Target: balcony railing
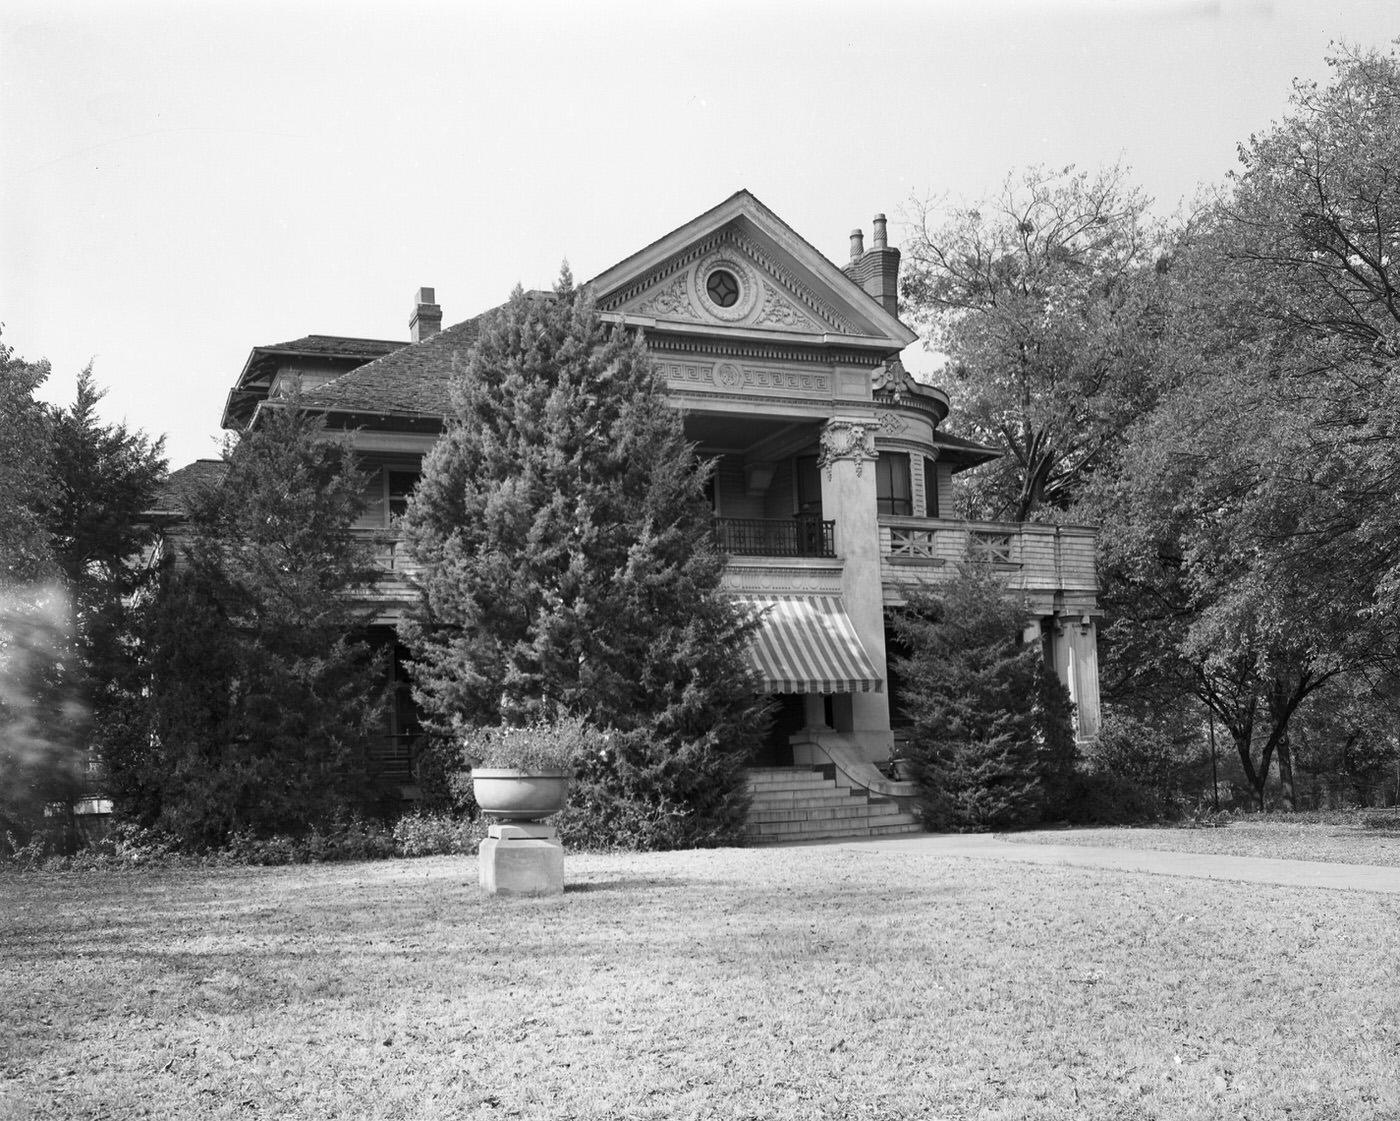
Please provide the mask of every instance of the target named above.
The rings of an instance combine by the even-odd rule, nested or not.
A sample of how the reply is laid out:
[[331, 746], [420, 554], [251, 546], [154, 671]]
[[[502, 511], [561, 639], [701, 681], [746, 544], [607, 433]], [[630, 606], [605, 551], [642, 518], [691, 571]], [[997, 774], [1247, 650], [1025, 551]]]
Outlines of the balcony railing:
[[406, 783], [414, 781], [414, 764], [419, 736], [410, 734], [383, 735], [371, 748], [369, 763], [372, 774], [381, 781]]
[[1021, 524], [961, 521], [884, 515], [880, 519], [882, 546], [887, 565], [904, 571], [954, 566], [964, 559], [985, 562], [1012, 575], [1012, 585], [1028, 589], [1094, 589], [1098, 586], [1095, 565], [1095, 530], [1086, 526], [1031, 523]]
[[824, 521], [814, 516], [800, 515], [789, 519], [716, 518], [713, 523], [715, 535], [722, 550], [734, 556], [816, 557], [834, 557], [834, 521]]

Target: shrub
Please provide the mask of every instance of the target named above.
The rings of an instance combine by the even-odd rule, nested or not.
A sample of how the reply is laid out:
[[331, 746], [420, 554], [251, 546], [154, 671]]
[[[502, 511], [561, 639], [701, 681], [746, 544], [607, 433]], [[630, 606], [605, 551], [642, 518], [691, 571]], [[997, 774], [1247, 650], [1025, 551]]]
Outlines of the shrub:
[[1109, 709], [1104, 716], [1098, 739], [1089, 750], [1072, 800], [1071, 818], [1079, 823], [1124, 824], [1181, 816], [1197, 803], [1200, 791], [1210, 784], [1203, 781], [1201, 747], [1193, 729], [1177, 727], [1167, 720], [1153, 721]]
[[379, 859], [396, 855], [394, 836], [382, 825], [355, 817], [334, 821], [323, 828], [313, 828], [303, 834], [294, 836], [282, 834], [262, 837], [246, 832], [234, 833], [226, 844], [214, 851], [215, 856], [237, 864], [273, 865]]
[[480, 819], [474, 820], [443, 813], [415, 812], [401, 817], [393, 826], [393, 837], [396, 851], [399, 856], [411, 858], [434, 855], [471, 855], [476, 853], [481, 839], [485, 836], [485, 825]]

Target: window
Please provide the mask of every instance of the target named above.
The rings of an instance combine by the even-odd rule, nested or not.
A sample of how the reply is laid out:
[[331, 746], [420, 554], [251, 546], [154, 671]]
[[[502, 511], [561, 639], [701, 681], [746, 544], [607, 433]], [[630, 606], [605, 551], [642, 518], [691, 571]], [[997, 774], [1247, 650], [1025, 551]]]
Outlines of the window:
[[387, 510], [390, 523], [403, 515], [406, 511], [408, 499], [418, 480], [418, 472], [386, 469], [386, 490]]
[[908, 454], [881, 451], [876, 461], [877, 499], [879, 514], [908, 516], [913, 513], [910, 480], [910, 460]]
[[419, 472], [411, 469], [382, 467], [371, 470], [367, 476], [364, 497], [364, 510], [357, 524], [363, 529], [376, 529], [389, 527], [406, 512], [408, 499], [415, 487], [419, 477]]
[[721, 269], [711, 273], [706, 282], [706, 290], [711, 300], [718, 306], [722, 308], [731, 308], [737, 303], [740, 292], [738, 281], [734, 275], [726, 270]]
[[796, 460], [797, 500], [799, 513], [814, 515], [820, 518], [822, 511], [822, 499], [820, 473], [817, 456], [799, 456]]
[[925, 512], [927, 517], [934, 518], [939, 517], [939, 501], [937, 464], [935, 460], [930, 458], [923, 458], [924, 467]]

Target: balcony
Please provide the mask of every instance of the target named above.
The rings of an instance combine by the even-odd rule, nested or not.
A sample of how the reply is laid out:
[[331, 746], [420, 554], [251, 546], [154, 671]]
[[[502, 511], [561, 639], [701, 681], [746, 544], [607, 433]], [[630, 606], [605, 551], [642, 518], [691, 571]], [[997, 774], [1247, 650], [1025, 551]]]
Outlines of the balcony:
[[717, 518], [713, 520], [714, 533], [721, 549], [732, 556], [835, 558], [834, 537], [834, 521], [825, 521], [807, 514], [788, 519], [732, 518]]
[[882, 569], [888, 597], [903, 584], [937, 582], [948, 578], [961, 560], [985, 562], [1005, 574], [1009, 586], [1039, 598], [1060, 593], [1094, 594], [1098, 586], [1095, 563], [1096, 530], [1087, 526], [1026, 523], [967, 522], [941, 519], [884, 516], [880, 518]]

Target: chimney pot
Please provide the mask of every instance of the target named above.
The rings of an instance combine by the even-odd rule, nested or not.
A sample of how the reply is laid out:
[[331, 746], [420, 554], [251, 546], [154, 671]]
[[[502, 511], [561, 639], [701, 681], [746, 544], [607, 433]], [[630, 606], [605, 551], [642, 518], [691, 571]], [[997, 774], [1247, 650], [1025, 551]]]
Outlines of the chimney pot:
[[850, 240], [850, 252], [851, 260], [854, 261], [861, 257], [864, 252], [863, 239], [863, 231], [858, 228], [851, 231]]
[[874, 216], [872, 234], [873, 248], [878, 249], [883, 249], [887, 247], [887, 230], [886, 217], [883, 213], [879, 213]]

